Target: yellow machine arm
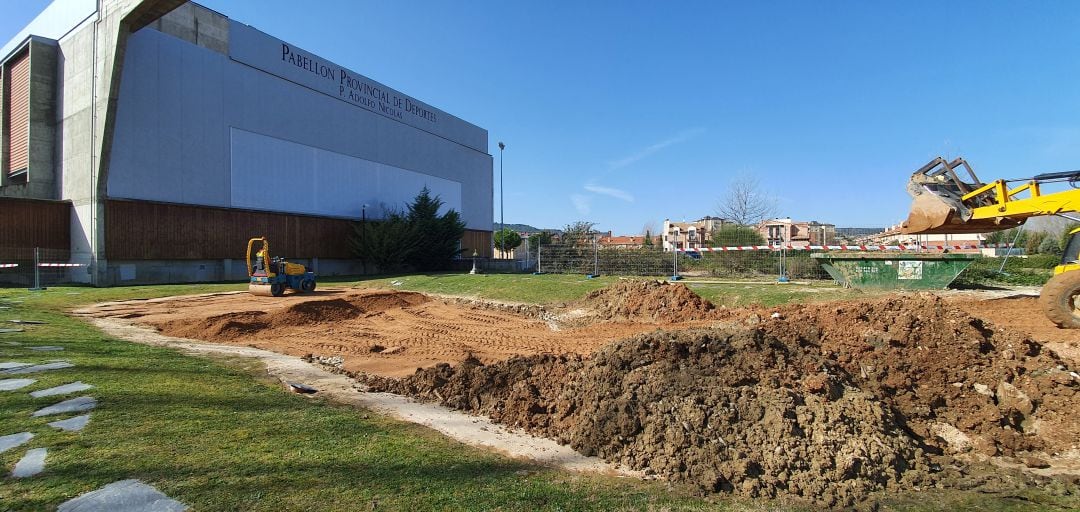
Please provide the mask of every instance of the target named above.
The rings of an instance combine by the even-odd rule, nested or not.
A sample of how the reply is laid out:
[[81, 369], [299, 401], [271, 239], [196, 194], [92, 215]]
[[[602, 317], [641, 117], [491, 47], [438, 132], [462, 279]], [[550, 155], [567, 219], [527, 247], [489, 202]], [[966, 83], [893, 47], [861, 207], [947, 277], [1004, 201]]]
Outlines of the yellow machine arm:
[[[903, 223], [901, 231], [906, 234], [961, 233], [981, 233], [1007, 229], [1021, 225], [1030, 217], [1053, 215], [1080, 210], [1080, 189], [1075, 188], [1058, 192], [1042, 193], [1041, 184], [1063, 182], [1080, 183], [1080, 171], [1050, 173], [1012, 182], [1024, 181], [1021, 185], [1009, 189], [1009, 181], [1000, 179], [986, 184], [980, 182], [967, 162], [962, 157], [949, 162], [938, 157], [912, 174], [908, 187], [913, 202], [907, 221]], [[962, 179], [957, 170], [966, 171], [967, 176]]]
[[[911, 211], [901, 230], [904, 234], [963, 233], [980, 233], [1005, 229], [1023, 224], [1028, 218], [1080, 211], [1080, 171], [1049, 173], [1021, 180], [996, 180], [985, 184], [980, 182], [967, 162], [960, 157], [950, 162], [938, 157], [912, 174], [907, 190], [913, 198]], [[1080, 330], [1080, 230], [1072, 230], [1061, 264], [1055, 268], [1055, 274], [1045, 285], [1040, 294], [1039, 303], [1047, 317], [1060, 327]], [[1045, 184], [1066, 182], [1074, 188], [1057, 192], [1043, 193], [1040, 187]], [[966, 171], [967, 177], [962, 179], [957, 170]], [[1012, 188], [1008, 187], [1010, 182], [1024, 182]]]
[[[984, 194], [992, 198], [993, 204], [972, 209], [972, 219], [990, 219], [1002, 217], [1013, 219], [1026, 219], [1031, 217], [1053, 215], [1069, 212], [1080, 211], [1080, 188], [1043, 194], [1040, 189], [1040, 181], [1033, 179], [1020, 186], [1010, 189], [1004, 180], [997, 180], [967, 194], [961, 199], [967, 201]], [[1027, 197], [1015, 197], [1025, 192], [1029, 192]]]

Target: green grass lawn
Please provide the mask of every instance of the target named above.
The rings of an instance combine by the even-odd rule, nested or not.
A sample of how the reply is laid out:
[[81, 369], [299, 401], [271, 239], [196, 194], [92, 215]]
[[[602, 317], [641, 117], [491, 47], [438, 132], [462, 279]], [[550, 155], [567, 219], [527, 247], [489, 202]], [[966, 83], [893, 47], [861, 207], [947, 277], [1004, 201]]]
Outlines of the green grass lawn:
[[[5, 474], [28, 447], [48, 447], [47, 471], [34, 478], [4, 481], [0, 488], [0, 510], [45, 510], [79, 494], [121, 479], [138, 478], [199, 510], [370, 510], [373, 499], [381, 510], [502, 509], [506, 510], [642, 508], [646, 507], [707, 508], [711, 505], [678, 492], [667, 492], [664, 485], [609, 477], [577, 475], [540, 467], [462, 445], [425, 428], [381, 417], [368, 412], [289, 394], [260, 374], [262, 369], [242, 360], [210, 360], [185, 356], [172, 351], [109, 339], [81, 320], [63, 315], [61, 308], [79, 303], [108, 299], [158, 296], [178, 291], [172, 287], [135, 287], [103, 290], [59, 287], [35, 294], [18, 290], [0, 290], [0, 303], [12, 308], [0, 311], [0, 322], [16, 318], [48, 321], [48, 325], [26, 326], [26, 332], [0, 335], [0, 360], [35, 362], [56, 358], [72, 361], [77, 367], [32, 375], [39, 382], [22, 390], [0, 393], [0, 436], [27, 430], [38, 436], [25, 446], [0, 455]], [[85, 392], [100, 401], [87, 428], [81, 434], [56, 431], [44, 424], [58, 418], [31, 418], [31, 412], [65, 397], [30, 398], [28, 392], [78, 380], [97, 386]], [[24, 347], [39, 344], [64, 345], [65, 352], [37, 353]], [[179, 288], [193, 293], [237, 288], [234, 284]]]
[[[189, 357], [170, 350], [129, 343], [107, 337], [82, 320], [64, 314], [73, 306], [102, 301], [245, 289], [245, 284], [223, 284], [110, 288], [54, 287], [44, 292], [0, 288], [0, 324], [16, 318], [47, 321], [47, 325], [27, 326], [24, 333], [0, 334], [0, 361], [38, 362], [56, 358], [72, 361], [77, 367], [34, 375], [38, 383], [14, 392], [0, 392], [0, 436], [27, 430], [38, 436], [28, 444], [0, 455], [5, 475], [28, 447], [49, 448], [46, 472], [27, 480], [0, 479], [0, 510], [47, 510], [72, 497], [120, 479], [138, 478], [198, 510], [371, 510], [374, 501], [378, 510], [577, 510], [788, 509], [781, 504], [766, 501], [749, 504], [718, 496], [707, 501], [661, 483], [571, 473], [540, 467], [460, 444], [423, 427], [388, 419], [366, 411], [287, 393], [266, 377], [263, 369], [249, 361]], [[576, 276], [492, 275], [488, 276], [432, 275], [338, 281], [341, 285], [388, 286], [399, 280], [398, 288], [518, 301], [554, 302], [571, 300], [614, 279], [587, 280]], [[87, 428], [81, 433], [58, 432], [44, 425], [53, 418], [30, 418], [31, 412], [65, 397], [32, 399], [27, 392], [78, 380], [97, 386], [86, 393], [100, 401]], [[932, 492], [894, 499], [896, 507], [906, 510], [986, 510], [1039, 509], [1042, 502], [1067, 507], [1079, 504], [1036, 493], [1024, 501], [972, 493]], [[795, 288], [762, 288], [755, 292], [716, 284], [694, 288], [739, 302], [816, 299], [831, 292], [797, 292]], [[66, 346], [64, 353], [36, 353], [25, 348], [33, 344]]]

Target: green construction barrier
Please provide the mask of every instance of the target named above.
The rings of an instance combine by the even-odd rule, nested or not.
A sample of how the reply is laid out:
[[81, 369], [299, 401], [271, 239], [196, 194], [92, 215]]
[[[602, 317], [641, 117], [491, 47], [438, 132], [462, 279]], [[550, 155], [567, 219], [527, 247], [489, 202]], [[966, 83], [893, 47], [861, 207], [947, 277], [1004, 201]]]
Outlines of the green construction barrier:
[[944, 289], [980, 255], [972, 254], [932, 253], [867, 253], [863, 252], [843, 253], [826, 252], [811, 254], [834, 280], [845, 287], [912, 290], [923, 289]]

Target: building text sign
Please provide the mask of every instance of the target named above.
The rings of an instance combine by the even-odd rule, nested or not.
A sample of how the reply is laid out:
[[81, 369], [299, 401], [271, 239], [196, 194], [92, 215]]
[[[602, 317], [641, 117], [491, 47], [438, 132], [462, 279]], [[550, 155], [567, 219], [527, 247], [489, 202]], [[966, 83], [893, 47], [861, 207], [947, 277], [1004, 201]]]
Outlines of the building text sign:
[[304, 51], [282, 42], [280, 46], [281, 64], [293, 66], [314, 76], [316, 80], [321, 79], [328, 80], [336, 86], [338, 96], [355, 104], [401, 120], [405, 115], [434, 124], [438, 122], [438, 115], [431, 109], [415, 100], [357, 74], [352, 74], [347, 70], [322, 60]]
[[487, 132], [418, 100], [288, 43], [279, 40], [241, 23], [232, 21], [230, 25], [230, 59], [237, 61], [368, 110], [486, 152]]

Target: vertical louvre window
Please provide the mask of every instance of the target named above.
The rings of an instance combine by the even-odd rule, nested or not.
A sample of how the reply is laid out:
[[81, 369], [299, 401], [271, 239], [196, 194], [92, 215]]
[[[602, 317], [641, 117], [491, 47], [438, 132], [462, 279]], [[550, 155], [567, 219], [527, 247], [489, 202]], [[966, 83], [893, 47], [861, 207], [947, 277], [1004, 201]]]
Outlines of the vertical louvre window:
[[8, 144], [9, 152], [4, 171], [10, 174], [14, 174], [26, 171], [28, 166], [29, 126], [29, 52], [25, 50], [22, 54], [10, 60], [6, 67], [4, 88], [5, 94], [4, 125], [7, 129], [6, 137]]

